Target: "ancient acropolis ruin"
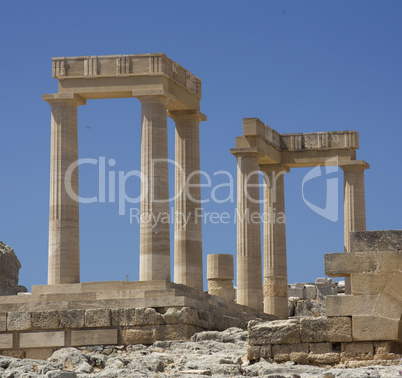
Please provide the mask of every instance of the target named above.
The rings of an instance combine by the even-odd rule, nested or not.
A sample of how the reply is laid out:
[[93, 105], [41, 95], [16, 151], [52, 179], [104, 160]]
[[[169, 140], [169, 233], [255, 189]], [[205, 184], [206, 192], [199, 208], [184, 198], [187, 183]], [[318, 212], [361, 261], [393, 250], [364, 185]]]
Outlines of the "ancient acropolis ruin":
[[[272, 357], [277, 362], [290, 360], [300, 363], [338, 363], [343, 358], [352, 358], [349, 352], [360, 349], [359, 341], [368, 343], [388, 358], [398, 352], [402, 338], [402, 288], [401, 231], [373, 237], [366, 233], [364, 186], [364, 170], [370, 167], [365, 161], [355, 159], [360, 140], [356, 131], [280, 134], [256, 118], [243, 119], [243, 136], [236, 138], [236, 146], [230, 152], [237, 158], [237, 214], [260, 214], [258, 175], [262, 171], [264, 178], [264, 214], [275, 208], [277, 213], [285, 213], [284, 174], [297, 167], [340, 166], [344, 173], [344, 237], [345, 253], [325, 255], [326, 275], [346, 277], [346, 296], [327, 296], [327, 318], [285, 320], [288, 316], [288, 291], [285, 222], [264, 222], [262, 247], [259, 222], [249, 222], [244, 216], [237, 219], [237, 290], [233, 287], [234, 263], [232, 254], [209, 254], [207, 264], [208, 293], [203, 291], [202, 249], [202, 229], [195, 217], [201, 199], [199, 124], [207, 118], [200, 110], [201, 80], [163, 54], [142, 54], [52, 58], [53, 77], [58, 80], [58, 93], [42, 95], [51, 107], [51, 149], [48, 284], [32, 286], [31, 295], [0, 296], [0, 353], [19, 357], [47, 358], [55, 349], [68, 346], [150, 344], [158, 340], [186, 340], [195, 333], [204, 330], [224, 330], [230, 327], [246, 327], [249, 322], [249, 361]], [[141, 215], [169, 213], [167, 116], [175, 122], [175, 161], [183, 170], [175, 169], [175, 209], [188, 218], [188, 223], [174, 222], [174, 251], [170, 251], [169, 223], [157, 221], [157, 215], [140, 224], [140, 249], [139, 281], [80, 282], [80, 237], [79, 210], [77, 108], [92, 99], [137, 98], [142, 106], [141, 173], [148, 179], [141, 184]], [[170, 254], [174, 252], [174, 277], [170, 273]]]

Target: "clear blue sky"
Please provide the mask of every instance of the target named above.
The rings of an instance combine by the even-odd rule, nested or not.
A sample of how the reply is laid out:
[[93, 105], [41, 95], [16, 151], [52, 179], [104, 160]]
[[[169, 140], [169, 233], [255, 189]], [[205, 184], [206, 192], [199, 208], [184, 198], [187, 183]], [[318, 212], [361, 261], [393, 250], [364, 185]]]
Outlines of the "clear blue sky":
[[[402, 42], [402, 1], [252, 1], [4, 1], [0, 2], [0, 88], [0, 240], [13, 247], [22, 264], [19, 281], [26, 286], [47, 283], [47, 263], [50, 133], [50, 106], [41, 99], [41, 93], [57, 93], [57, 81], [51, 77], [51, 57], [162, 52], [203, 80], [203, 96], [200, 109], [209, 117], [201, 126], [201, 168], [210, 174], [223, 169], [236, 175], [236, 161], [229, 151], [242, 131], [242, 117], [257, 117], [281, 133], [344, 130], [358, 130], [360, 134], [359, 158], [367, 161], [372, 167], [366, 173], [367, 230], [401, 228], [401, 198]], [[129, 223], [128, 216], [119, 216], [116, 204], [81, 204], [81, 280], [88, 281], [138, 279], [139, 226]], [[339, 196], [339, 220], [333, 223], [312, 212], [302, 200], [301, 182], [308, 169], [293, 169], [285, 177], [286, 194], [288, 268], [289, 282], [307, 282], [324, 275], [324, 252], [339, 252], [343, 250], [343, 196]], [[79, 157], [116, 159], [115, 171], [140, 169], [140, 105], [136, 99], [90, 101], [79, 109]], [[224, 225], [206, 224], [203, 229], [204, 261], [209, 253], [236, 253], [236, 224]], [[88, 167], [80, 171], [81, 195], [96, 195], [97, 183], [95, 169]], [[318, 179], [305, 187], [307, 199], [324, 207], [325, 180]], [[234, 213], [235, 202], [222, 204], [207, 203], [205, 210]], [[174, 124], [169, 120], [169, 157], [174, 158]], [[127, 191], [133, 196], [140, 190], [134, 180]], [[338, 171], [339, 188], [342, 192], [342, 173]], [[207, 199], [209, 192], [205, 189], [202, 196]]]

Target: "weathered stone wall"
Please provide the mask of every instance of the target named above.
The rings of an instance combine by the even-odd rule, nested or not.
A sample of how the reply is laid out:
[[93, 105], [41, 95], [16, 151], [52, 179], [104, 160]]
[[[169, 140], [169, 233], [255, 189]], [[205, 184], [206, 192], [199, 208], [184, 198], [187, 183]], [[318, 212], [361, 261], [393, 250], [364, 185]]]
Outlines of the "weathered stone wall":
[[19, 261], [12, 248], [0, 241], [0, 295], [14, 295], [20, 292], [25, 292], [28, 290], [23, 286], [18, 285], [19, 277], [19, 271], [21, 267], [20, 261]]
[[250, 361], [257, 361], [261, 358], [278, 362], [292, 361], [298, 364], [305, 364], [328, 365], [342, 363], [349, 361], [382, 360], [396, 360], [402, 357], [402, 345], [396, 342], [389, 341], [355, 342], [352, 337], [352, 323], [350, 317], [337, 317], [333, 318], [317, 317], [274, 321], [261, 323], [250, 321], [248, 329], [248, 345], [247, 356]]

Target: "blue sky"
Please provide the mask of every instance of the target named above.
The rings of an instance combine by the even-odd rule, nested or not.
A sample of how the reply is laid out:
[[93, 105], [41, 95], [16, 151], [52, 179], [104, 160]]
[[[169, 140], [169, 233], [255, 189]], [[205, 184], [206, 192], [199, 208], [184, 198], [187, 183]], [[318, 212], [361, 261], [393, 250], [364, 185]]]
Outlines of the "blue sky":
[[[367, 230], [401, 229], [401, 188], [402, 52], [402, 5], [401, 1], [211, 1], [67, 1], [4, 1], [0, 3], [1, 58], [0, 63], [0, 158], [1, 170], [0, 193], [0, 240], [13, 247], [22, 264], [19, 281], [26, 286], [47, 283], [47, 263], [50, 133], [50, 106], [41, 99], [41, 93], [57, 93], [57, 81], [51, 77], [51, 57], [162, 52], [203, 80], [201, 110], [209, 120], [201, 124], [201, 169], [211, 174], [222, 169], [236, 175], [236, 161], [229, 151], [242, 131], [242, 117], [257, 117], [281, 133], [344, 130], [358, 130], [360, 134], [359, 158], [367, 161], [372, 168], [365, 173]], [[119, 216], [116, 203], [81, 205], [81, 280], [88, 281], [138, 279], [139, 226], [129, 223], [129, 216]], [[289, 282], [307, 282], [324, 275], [323, 253], [343, 251], [343, 217], [342, 172], [334, 173], [339, 182], [339, 220], [333, 223], [309, 210], [302, 198], [301, 182], [308, 169], [293, 169], [285, 176]], [[116, 160], [115, 170], [129, 171], [140, 167], [140, 103], [135, 99], [89, 101], [78, 110], [79, 152], [81, 158], [112, 158]], [[208, 253], [236, 253], [236, 224], [205, 224], [203, 228], [204, 267]], [[89, 166], [80, 171], [80, 190], [82, 195], [95, 195], [98, 186], [96, 169]], [[325, 177], [305, 186], [307, 199], [321, 206], [325, 204]], [[205, 211], [234, 213], [235, 201], [222, 204], [206, 203]], [[174, 159], [174, 123], [169, 121], [169, 156]], [[126, 190], [134, 196], [139, 190], [138, 183], [131, 181]], [[203, 190], [203, 198], [208, 198], [209, 190]], [[173, 170], [170, 179], [173, 191]]]

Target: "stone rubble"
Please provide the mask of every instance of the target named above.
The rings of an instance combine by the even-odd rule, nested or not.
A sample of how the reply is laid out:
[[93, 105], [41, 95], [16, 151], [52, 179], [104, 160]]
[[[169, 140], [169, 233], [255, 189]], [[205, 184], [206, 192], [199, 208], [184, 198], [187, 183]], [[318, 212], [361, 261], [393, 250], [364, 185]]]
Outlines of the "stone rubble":
[[21, 263], [15, 254], [13, 249], [7, 245], [0, 241], [0, 295], [15, 295], [20, 292], [27, 292], [27, 288], [21, 285], [18, 285], [19, 275], [19, 271], [21, 267]]
[[[341, 365], [334, 367], [323, 367], [303, 365], [298, 365], [292, 362], [282, 364], [272, 363], [264, 359], [257, 363], [251, 365], [246, 357], [247, 341], [247, 332], [237, 328], [230, 328], [223, 332], [209, 331], [196, 334], [187, 342], [169, 341], [159, 341], [148, 347], [141, 345], [117, 346], [99, 346], [75, 348], [65, 348], [57, 350], [47, 361], [27, 359], [19, 359], [0, 355], [0, 376], [7, 378], [33, 378], [37, 377], [58, 378], [85, 378], [100, 377], [104, 378], [123, 377], [181, 377], [208, 376], [220, 377], [237, 376], [255, 376], [295, 378], [319, 377], [328, 378], [340, 377], [344, 378], [367, 377], [397, 377], [402, 369], [401, 360], [398, 366], [384, 366], [364, 366], [359, 368], [357, 364]], [[374, 361], [360, 361], [360, 365], [378, 363]]]

